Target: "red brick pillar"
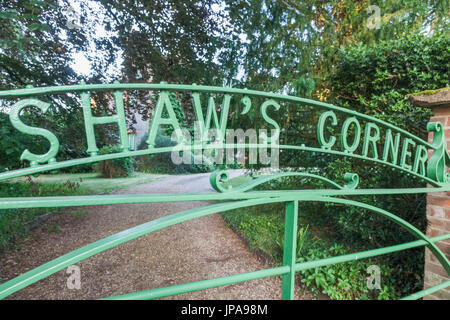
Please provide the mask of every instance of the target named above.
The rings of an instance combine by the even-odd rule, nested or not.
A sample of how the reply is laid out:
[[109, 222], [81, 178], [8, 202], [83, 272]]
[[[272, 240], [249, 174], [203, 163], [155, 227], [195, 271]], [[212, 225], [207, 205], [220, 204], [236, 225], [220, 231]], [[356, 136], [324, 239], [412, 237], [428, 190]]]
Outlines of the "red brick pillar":
[[[426, 236], [431, 237], [450, 233], [450, 192], [441, 192], [439, 193], [429, 193], [427, 196], [427, 227]], [[447, 141], [447, 150], [450, 150], [450, 90], [447, 89], [431, 95], [427, 95], [410, 97], [410, 101], [414, 104], [425, 107], [431, 108], [434, 114], [430, 119], [430, 122], [440, 122], [443, 124]], [[425, 248], [425, 268], [424, 289], [437, 285], [450, 279], [447, 273], [428, 248]], [[450, 300], [450, 288], [447, 288], [427, 296], [423, 299], [439, 300], [443, 299]], [[436, 244], [446, 255], [450, 260], [450, 240], [436, 242]], [[427, 140], [432, 143], [433, 133], [430, 133]]]

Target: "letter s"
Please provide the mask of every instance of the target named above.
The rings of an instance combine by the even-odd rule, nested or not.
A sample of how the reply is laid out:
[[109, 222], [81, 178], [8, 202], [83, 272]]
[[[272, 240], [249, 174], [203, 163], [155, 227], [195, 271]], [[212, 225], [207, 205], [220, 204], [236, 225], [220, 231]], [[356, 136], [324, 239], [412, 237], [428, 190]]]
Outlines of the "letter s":
[[275, 101], [272, 99], [266, 101], [262, 104], [260, 108], [260, 112], [265, 121], [273, 126], [276, 129], [272, 129], [273, 134], [271, 137], [267, 137], [266, 133], [264, 132], [260, 132], [260, 139], [264, 140], [269, 143], [271, 143], [275, 142], [279, 138], [280, 132], [280, 128], [277, 122], [268, 116], [266, 111], [268, 106], [273, 106], [277, 112], [280, 108], [280, 105]]
[[54, 134], [47, 130], [42, 128], [37, 128], [28, 126], [23, 123], [20, 119], [19, 114], [22, 109], [28, 106], [33, 106], [39, 108], [44, 114], [50, 105], [50, 104], [37, 99], [25, 99], [13, 104], [11, 112], [9, 116], [12, 126], [21, 132], [26, 134], [42, 136], [48, 140], [50, 144], [50, 148], [48, 152], [44, 154], [40, 155], [34, 154], [27, 149], [21, 154], [20, 160], [26, 160], [30, 161], [31, 167], [36, 166], [40, 163], [44, 163], [48, 161], [49, 163], [56, 162], [55, 157], [58, 152], [59, 148], [59, 144], [58, 140]]

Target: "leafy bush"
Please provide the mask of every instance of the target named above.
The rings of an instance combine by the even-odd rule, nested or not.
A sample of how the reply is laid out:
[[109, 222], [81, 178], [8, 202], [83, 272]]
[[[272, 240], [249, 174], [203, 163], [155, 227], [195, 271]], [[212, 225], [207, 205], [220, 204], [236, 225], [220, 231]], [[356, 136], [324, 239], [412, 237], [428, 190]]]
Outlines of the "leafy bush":
[[[52, 104], [49, 110], [51, 110], [44, 115], [35, 108], [25, 108], [20, 117], [25, 124], [34, 127], [44, 128], [55, 134], [59, 141], [59, 151], [56, 157], [56, 161], [60, 161], [88, 157], [86, 136], [84, 130], [80, 130], [84, 125], [84, 120], [82, 111], [77, 102], [73, 102], [66, 101], [64, 107], [55, 112], [56, 107]], [[0, 111], [0, 171], [11, 170], [30, 165], [26, 162], [20, 161], [20, 156], [26, 148], [33, 153], [38, 154], [45, 154], [49, 148], [49, 144], [47, 140], [41, 136], [25, 134], [20, 132], [11, 125], [8, 114]], [[108, 141], [109, 145], [115, 143], [114, 128], [109, 125], [96, 127], [95, 134], [97, 141]], [[72, 173], [83, 173], [92, 171], [92, 165], [80, 165], [67, 168], [62, 168], [58, 171]]]
[[426, 138], [426, 124], [431, 114], [429, 110], [411, 105], [409, 101], [404, 99], [406, 95], [420, 91], [437, 89], [449, 86], [450, 53], [447, 49], [450, 45], [450, 36], [438, 34], [430, 37], [420, 35], [389, 41], [384, 41], [372, 46], [361, 45], [353, 46], [341, 51], [335, 71], [328, 80], [330, 88], [330, 96], [328, 100], [337, 105], [359, 111], [389, 122], [414, 133], [419, 134]]
[[0, 151], [2, 155], [0, 158], [0, 172], [6, 170], [20, 167], [20, 157], [25, 148], [24, 147], [30, 148], [32, 152], [39, 153], [46, 153], [45, 148], [48, 148], [48, 146], [37, 143], [38, 139], [35, 135], [31, 137], [23, 134], [16, 130], [10, 123], [8, 115], [0, 112], [0, 138]]
[[[332, 299], [394, 299], [399, 297], [399, 289], [395, 283], [396, 279], [392, 277], [392, 268], [386, 265], [381, 258], [371, 258], [306, 270], [298, 272], [305, 289], [317, 294], [322, 293], [326, 294]], [[283, 253], [284, 221], [284, 203], [279, 203], [250, 207], [233, 210], [222, 214], [226, 223], [239, 232], [246, 240], [251, 248], [278, 264], [282, 262]], [[324, 237], [329, 232], [321, 232], [322, 228], [303, 224], [309, 214], [300, 207], [299, 212], [303, 214], [299, 218], [297, 246], [297, 262], [304, 262], [327, 258], [351, 253], [353, 250]], [[381, 290], [369, 290], [367, 285], [368, 269], [370, 265], [376, 265], [380, 267]]]
[[[134, 170], [135, 160], [130, 157], [121, 158], [101, 161], [95, 166], [96, 171], [103, 177], [108, 178], [126, 177], [132, 174]], [[120, 146], [113, 146], [105, 146], [100, 149], [98, 154], [101, 155], [115, 153], [120, 153], [121, 151]]]
[[[372, 46], [358, 45], [342, 50], [338, 58], [338, 63], [333, 74], [327, 80], [331, 92], [327, 102], [364, 113], [389, 122], [418, 136], [426, 141], [427, 137], [426, 126], [431, 114], [429, 110], [411, 105], [405, 97], [409, 94], [420, 91], [436, 89], [449, 86], [450, 53], [447, 49], [450, 45], [450, 36], [436, 34], [428, 37], [421, 35], [395, 40], [380, 42]], [[315, 225], [332, 226], [334, 239], [353, 249], [366, 249], [385, 246], [415, 240], [406, 230], [383, 216], [353, 207], [336, 206], [331, 204], [317, 207], [312, 204], [305, 204]], [[343, 176], [345, 172], [357, 172], [360, 176], [360, 188], [400, 188], [425, 187], [425, 183], [402, 172], [392, 171], [381, 165], [366, 162], [356, 159], [334, 159], [330, 157], [327, 167], [323, 169], [323, 175], [335, 177]], [[382, 258], [383, 264], [392, 270], [391, 275], [396, 281], [396, 288], [404, 295], [412, 293], [423, 288], [423, 276], [424, 252], [423, 247], [388, 255]], [[357, 200], [386, 210], [395, 214], [409, 222], [424, 232], [426, 228], [426, 215], [425, 210], [426, 198], [425, 194], [413, 195], [361, 196]]]
[[[389, 41], [385, 41], [369, 46], [360, 44], [341, 50], [333, 73], [321, 85], [327, 88], [330, 94], [326, 99], [330, 103], [382, 119], [427, 140], [426, 124], [431, 116], [430, 110], [413, 106], [404, 96], [412, 93], [449, 86], [450, 52], [450, 36], [436, 34], [428, 37], [420, 35]], [[299, 209], [302, 223], [327, 231], [317, 235], [321, 241], [304, 248], [305, 259], [314, 259], [337, 254], [366, 250], [417, 240], [402, 227], [381, 215], [354, 207], [310, 202], [300, 202]], [[303, 275], [304, 282], [334, 298], [356, 298], [360, 297], [379, 298], [389, 298], [407, 295], [423, 289], [424, 263], [424, 248], [416, 248], [380, 257], [376, 260], [388, 282], [376, 296], [369, 296], [363, 289], [362, 275], [347, 292], [345, 282], [337, 280], [336, 274], [346, 275], [341, 279], [354, 279], [351, 263], [306, 271]], [[305, 158], [286, 151], [282, 153], [291, 160], [282, 164], [291, 167], [314, 167], [319, 169], [318, 174], [339, 180], [348, 172], [358, 173], [360, 177], [360, 188], [414, 188], [427, 186], [423, 181], [374, 163], [356, 159], [339, 158], [329, 155], [314, 155], [304, 163]], [[244, 233], [255, 247], [277, 257], [281, 254], [273, 249], [276, 245], [276, 239], [281, 239], [282, 231], [281, 227], [264, 234], [273, 240], [261, 241], [265, 236], [253, 234], [264, 232], [262, 226], [274, 225], [273, 219], [282, 224], [282, 219], [274, 219], [273, 211], [282, 216], [284, 208], [280, 206], [263, 206], [253, 217], [247, 209], [242, 209], [226, 219]], [[424, 232], [426, 228], [425, 194], [403, 194], [378, 196], [368, 195], [354, 199], [394, 213]], [[263, 189], [292, 189], [299, 187], [294, 179], [287, 179], [283, 182], [273, 182], [265, 185]], [[308, 128], [292, 116], [288, 130]], [[322, 184], [305, 181], [304, 188], [324, 188]], [[288, 134], [300, 145], [304, 136], [294, 132]], [[358, 268], [365, 271], [365, 262], [357, 262]]]
[[[139, 157], [137, 163], [138, 170], [142, 172], [159, 173], [174, 174], [201, 173], [214, 171], [214, 167], [207, 164], [194, 164], [194, 155], [191, 154], [191, 160], [189, 164], [182, 163], [177, 165], [173, 163], [171, 156], [171, 152], [165, 152], [163, 153], [157, 153], [146, 156]], [[158, 131], [155, 141], [155, 148], [174, 147], [177, 143], [168, 136], [164, 135], [161, 131]], [[147, 140], [144, 136], [141, 145], [137, 148], [142, 149], [146, 147], [145, 142]]]
[[[405, 96], [411, 93], [436, 89], [449, 86], [450, 53], [447, 49], [450, 45], [450, 36], [436, 34], [428, 37], [420, 35], [396, 40], [380, 42], [371, 46], [361, 44], [343, 49], [339, 54], [334, 72], [320, 85], [327, 88], [330, 95], [326, 98], [328, 102], [384, 120], [427, 140], [426, 124], [431, 114], [429, 110], [411, 105]], [[317, 228], [328, 231], [318, 235], [323, 242], [318, 242], [308, 250], [318, 251], [316, 255], [324, 257], [330, 243], [341, 243], [333, 253], [359, 251], [417, 240], [403, 228], [385, 217], [360, 208], [312, 202], [300, 202], [301, 221]], [[286, 151], [283, 156], [290, 158], [290, 162], [280, 162], [291, 167], [314, 167], [319, 169], [318, 174], [339, 180], [348, 172], [358, 173], [360, 177], [360, 188], [397, 188], [426, 187], [424, 182], [401, 172], [393, 171], [375, 163], [367, 163], [363, 160], [342, 158], [337, 159], [331, 155], [313, 156], [304, 163], [305, 158]], [[389, 273], [388, 278], [392, 280], [381, 297], [392, 296], [393, 291], [397, 297], [407, 295], [423, 289], [424, 248], [417, 248], [379, 257], [377, 261], [381, 269]], [[355, 200], [373, 205], [393, 213], [411, 223], [424, 233], [426, 226], [426, 216], [425, 212], [426, 196], [422, 194], [414, 195], [403, 194], [378, 196], [368, 195], [359, 197]], [[240, 211], [242, 215], [235, 215], [232, 219], [238, 219], [237, 225], [246, 236], [253, 237], [253, 229], [262, 232], [261, 226], [273, 225], [273, 211], [283, 213], [284, 207], [264, 206], [251, 221], [247, 208]], [[304, 180], [301, 187], [297, 179], [286, 179], [282, 182], [274, 181], [263, 186], [267, 189], [324, 188], [320, 183]], [[255, 247], [262, 248], [275, 256], [280, 255], [268, 245], [255, 235]], [[330, 290], [330, 282], [326, 285], [315, 286], [332, 294], [340, 295], [338, 285], [334, 283], [337, 291]], [[308, 129], [292, 116], [288, 131], [298, 127]], [[298, 135], [295, 131], [289, 134], [301, 144], [305, 134]], [[352, 269], [343, 264], [339, 272], [348, 274]], [[277, 233], [271, 233], [271, 237], [280, 239], [281, 228], [277, 228]], [[322, 274], [322, 270], [316, 270], [317, 278]], [[382, 150], [378, 150], [378, 154], [382, 154]], [[353, 298], [358, 297], [352, 293]]]
[[[379, 265], [379, 262], [374, 259], [365, 259], [363, 260], [354, 261], [300, 271], [301, 282], [316, 293], [321, 292], [328, 295], [331, 299], [342, 300], [376, 299], [381, 300], [394, 299], [398, 298], [398, 294], [395, 290], [391, 276], [392, 269], [383, 264]], [[352, 253], [341, 245], [336, 243], [332, 244], [326, 243], [321, 240], [305, 241], [304, 250], [298, 255], [297, 262], [304, 262], [317, 260]], [[380, 289], [369, 289], [367, 284], [368, 270], [371, 265], [378, 265], [380, 268]]]

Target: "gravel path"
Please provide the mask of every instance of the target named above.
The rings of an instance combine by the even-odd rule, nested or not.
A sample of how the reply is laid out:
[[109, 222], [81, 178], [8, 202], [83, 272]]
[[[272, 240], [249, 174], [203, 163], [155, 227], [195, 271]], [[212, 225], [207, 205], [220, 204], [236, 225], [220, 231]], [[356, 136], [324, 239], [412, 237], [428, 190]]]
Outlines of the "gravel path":
[[[68, 275], [65, 269], [8, 297], [14, 299], [94, 299], [211, 278], [268, 268], [255, 254], [251, 253], [241, 239], [227, 227], [218, 213], [183, 223], [152, 233], [91, 257], [77, 264], [81, 271], [81, 289], [67, 289]], [[9, 253], [1, 259], [1, 273], [7, 280], [63, 254], [120, 231], [172, 213], [207, 204], [207, 202], [181, 202], [174, 203], [138, 204], [98, 206], [79, 208], [87, 211], [87, 215], [75, 216], [69, 213], [76, 209], [68, 209], [65, 213], [54, 215], [39, 229], [33, 231], [23, 249], [15, 254]], [[281, 280], [279, 276], [262, 279], [170, 297], [168, 299], [281, 299]], [[117, 191], [118, 194], [197, 192], [213, 191], [209, 184], [209, 174], [170, 176], [163, 180]], [[242, 173], [236, 171], [231, 173], [231, 178]], [[51, 232], [49, 226], [59, 226]]]

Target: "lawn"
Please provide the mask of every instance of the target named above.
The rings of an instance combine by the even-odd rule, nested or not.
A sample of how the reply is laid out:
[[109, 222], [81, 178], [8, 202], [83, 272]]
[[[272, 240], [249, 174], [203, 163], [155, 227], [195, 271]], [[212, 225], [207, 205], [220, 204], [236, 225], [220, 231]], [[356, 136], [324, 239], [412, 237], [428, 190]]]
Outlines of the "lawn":
[[[149, 183], [161, 179], [163, 175], [135, 172], [131, 176], [124, 178], [100, 178], [97, 173], [57, 174], [43, 174], [36, 177], [24, 177], [8, 180], [10, 181], [0, 183], [0, 197], [30, 197], [53, 196], [70, 196], [112, 193], [114, 190], [126, 188], [141, 184]], [[30, 226], [35, 225], [39, 221], [50, 213], [62, 212], [65, 208], [32, 208], [30, 209], [16, 209], [0, 210], [0, 252], [19, 246], [22, 241], [27, 237]], [[82, 210], [79, 214], [83, 214]]]
[[[105, 178], [99, 177], [97, 173], [87, 173], [65, 174], [43, 174], [32, 178], [35, 183], [50, 185], [50, 184], [54, 185], [66, 183], [68, 180], [72, 183], [79, 183], [79, 193], [86, 194], [90, 194], [111, 193], [113, 190], [126, 188], [141, 184], [149, 183], [161, 179], [164, 175], [153, 174], [137, 172], [134, 172], [131, 176], [122, 178]], [[22, 177], [20, 178], [12, 179], [11, 182], [26, 182], [28, 178], [26, 177]]]

